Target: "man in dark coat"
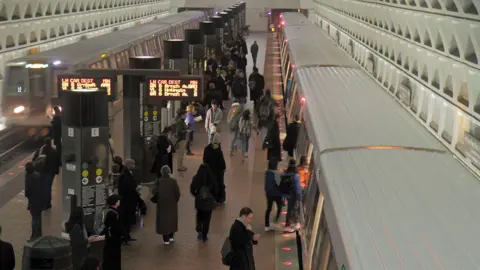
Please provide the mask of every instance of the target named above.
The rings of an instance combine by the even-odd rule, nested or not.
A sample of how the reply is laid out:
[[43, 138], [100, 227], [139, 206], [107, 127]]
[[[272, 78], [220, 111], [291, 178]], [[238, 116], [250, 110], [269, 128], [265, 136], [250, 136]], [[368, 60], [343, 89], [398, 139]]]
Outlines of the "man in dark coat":
[[180, 190], [176, 180], [171, 177], [171, 169], [167, 166], [163, 166], [161, 170], [161, 177], [157, 180], [154, 193], [157, 199], [156, 224], [156, 233], [162, 235], [164, 243], [167, 245], [174, 241], [174, 233], [178, 231], [178, 202], [180, 198]]
[[251, 45], [250, 51], [252, 56], [253, 64], [254, 62], [254, 67], [256, 67], [256, 63], [258, 54], [259, 47], [258, 46], [257, 41], [253, 41], [255, 42]]
[[295, 148], [297, 143], [299, 126], [300, 126], [298, 116], [295, 116], [293, 122], [289, 123], [286, 129], [286, 137], [284, 141], [283, 142], [283, 150], [287, 151], [290, 158], [293, 158]]
[[123, 231], [122, 224], [121, 226], [118, 210], [119, 205], [120, 207], [120, 197], [114, 193], [113, 195], [109, 196], [106, 201], [109, 208], [105, 211], [104, 216], [104, 231], [100, 234], [105, 235], [105, 241], [103, 251], [103, 259], [102, 270], [121, 270], [121, 250]]
[[250, 98], [254, 103], [254, 107], [256, 107], [259, 100], [262, 97], [265, 84], [264, 76], [260, 74], [258, 68], [254, 67], [253, 66], [253, 71], [249, 76], [249, 80], [248, 78], [249, 83], [250, 93]]
[[52, 207], [51, 202], [51, 191], [53, 183], [55, 177], [59, 172], [59, 168], [60, 164], [59, 162], [58, 153], [52, 145], [52, 141], [49, 137], [44, 140], [44, 145], [37, 150], [34, 155], [32, 159], [34, 166], [40, 174], [40, 176], [46, 180], [49, 186], [48, 192], [46, 209], [50, 209]]
[[214, 194], [215, 198], [218, 203], [224, 203], [226, 199], [225, 187], [224, 182], [224, 176], [226, 168], [226, 164], [224, 158], [220, 143], [220, 137], [218, 133], [215, 133], [212, 137], [211, 142], [204, 150], [203, 158], [203, 162], [209, 165], [210, 168], [215, 176], [218, 184], [218, 193]]
[[247, 86], [245, 81], [245, 77], [244, 73], [240, 70], [234, 80], [231, 88], [232, 94], [234, 101], [239, 102], [242, 106], [246, 103], [247, 91]]
[[36, 172], [32, 161], [25, 164], [26, 177], [25, 175], [25, 196], [28, 200], [28, 208], [30, 212], [32, 219], [32, 228], [31, 241], [42, 236], [42, 213], [46, 206], [47, 202], [48, 190], [49, 186], [39, 172]]
[[236, 219], [231, 227], [229, 237], [231, 243], [232, 251], [234, 254], [232, 263], [230, 265], [230, 270], [255, 270], [255, 265], [253, 253], [253, 245], [257, 245], [260, 235], [252, 232], [252, 228], [250, 224], [253, 219], [253, 212], [249, 207], [245, 207], [240, 210], [239, 218]]
[[[10, 243], [0, 240], [0, 269], [5, 270], [14, 270], [15, 268], [15, 256], [13, 247]], [[2, 228], [0, 225], [0, 237], [2, 233]]]
[[132, 171], [135, 167], [135, 161], [131, 159], [127, 159], [125, 162], [125, 167], [119, 180], [118, 187], [118, 194], [120, 197], [121, 204], [119, 209], [120, 215], [120, 219], [122, 223], [124, 231], [124, 242], [127, 244], [132, 241], [137, 241], [134, 239], [130, 236], [131, 227], [135, 224], [136, 217], [135, 216], [136, 210], [139, 200], [139, 195], [137, 191], [137, 185], [136, 181], [133, 176]]
[[58, 154], [57, 159], [58, 157], [58, 163], [61, 164], [62, 143], [61, 141], [62, 133], [62, 131], [61, 110], [59, 106], [55, 106], [54, 109], [54, 116], [51, 122], [52, 126], [52, 133], [53, 141], [57, 150]]
[[208, 241], [208, 235], [210, 224], [211, 216], [212, 212], [215, 207], [215, 201], [214, 194], [217, 194], [218, 190], [218, 184], [213, 173], [212, 173], [208, 164], [204, 163], [200, 165], [200, 166], [196, 174], [193, 178], [190, 186], [190, 190], [191, 194], [195, 197], [195, 207], [197, 211], [196, 218], [196, 230], [198, 234], [197, 239], [204, 242]]

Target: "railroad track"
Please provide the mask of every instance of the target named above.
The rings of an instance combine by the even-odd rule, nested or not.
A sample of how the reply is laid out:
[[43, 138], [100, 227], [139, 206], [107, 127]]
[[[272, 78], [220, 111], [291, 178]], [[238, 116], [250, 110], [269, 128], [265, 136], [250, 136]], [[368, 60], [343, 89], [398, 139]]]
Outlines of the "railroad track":
[[21, 128], [13, 128], [8, 130], [0, 132], [0, 175], [6, 171], [29, 155], [39, 146], [40, 142], [33, 142], [29, 140], [25, 129]]

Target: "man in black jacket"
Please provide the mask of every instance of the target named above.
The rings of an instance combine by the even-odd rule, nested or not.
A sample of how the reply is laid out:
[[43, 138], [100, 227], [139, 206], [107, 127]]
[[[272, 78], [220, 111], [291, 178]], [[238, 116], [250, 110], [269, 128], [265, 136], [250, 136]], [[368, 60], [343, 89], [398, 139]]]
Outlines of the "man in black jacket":
[[253, 253], [253, 245], [257, 245], [260, 235], [252, 232], [252, 228], [250, 224], [253, 219], [253, 212], [249, 207], [245, 207], [241, 209], [239, 216], [234, 222], [230, 230], [229, 239], [230, 239], [232, 251], [234, 254], [232, 263], [230, 265], [230, 270], [255, 270], [255, 265]]
[[186, 139], [187, 127], [185, 121], [186, 115], [186, 111], [181, 110], [177, 113], [176, 126], [175, 124], [176, 130], [177, 143], [176, 141], [177, 148], [176, 152], [177, 166], [177, 170], [180, 171], [185, 171], [188, 169], [184, 166], [183, 161], [184, 157], [186, 148]]
[[32, 219], [32, 232], [30, 240], [34, 240], [37, 238], [42, 236], [42, 213], [45, 209], [47, 202], [48, 191], [49, 185], [41, 175], [38, 171], [37, 173], [32, 162], [27, 162], [25, 165], [25, 191], [24, 189], [25, 196], [28, 200], [28, 208], [30, 212]]
[[125, 166], [121, 176], [120, 177], [118, 185], [118, 194], [120, 197], [120, 206], [119, 211], [120, 215], [120, 219], [122, 223], [124, 231], [124, 239], [125, 245], [132, 241], [137, 241], [134, 239], [130, 236], [130, 232], [132, 227], [135, 223], [135, 215], [137, 207], [139, 200], [139, 196], [137, 190], [137, 183], [133, 175], [132, 171], [135, 167], [135, 161], [131, 159], [125, 159]]
[[204, 163], [200, 165], [200, 166], [195, 176], [193, 177], [190, 189], [191, 194], [195, 197], [195, 207], [197, 211], [196, 218], [196, 230], [198, 234], [197, 239], [204, 242], [208, 241], [208, 234], [210, 225], [211, 215], [216, 203], [215, 200], [214, 194], [217, 194], [218, 190], [218, 184], [208, 164]]
[[52, 133], [53, 141], [57, 150], [58, 154], [57, 159], [58, 157], [58, 163], [61, 164], [62, 143], [61, 141], [62, 133], [62, 131], [61, 110], [59, 106], [55, 106], [54, 109], [54, 116], [51, 122], [52, 126]]
[[245, 76], [243, 72], [239, 69], [238, 74], [235, 78], [231, 88], [232, 88], [232, 95], [234, 99], [234, 103], [236, 101], [240, 103], [243, 106], [246, 102], [247, 92], [247, 88], [245, 80]]
[[[10, 243], [0, 240], [0, 269], [3, 270], [14, 270], [15, 268], [15, 256], [13, 247]], [[2, 232], [2, 227], [0, 225], [0, 237]]]
[[260, 74], [257, 67], [253, 67], [253, 71], [249, 76], [250, 100], [251, 99], [254, 103], [254, 107], [256, 108], [257, 103], [261, 97], [262, 97], [265, 84], [264, 76]]
[[253, 64], [254, 62], [254, 67], [256, 67], [256, 64], [258, 52], [259, 48], [257, 42], [258, 41], [254, 41], [254, 42], [251, 46], [250, 51], [252, 56]]
[[52, 197], [51, 192], [52, 187], [55, 176], [59, 173], [59, 167], [60, 165], [57, 151], [52, 145], [52, 141], [49, 137], [44, 140], [44, 145], [37, 150], [34, 155], [32, 159], [35, 169], [39, 172], [41, 177], [47, 182], [49, 186], [47, 200], [46, 211], [52, 207], [51, 202]]

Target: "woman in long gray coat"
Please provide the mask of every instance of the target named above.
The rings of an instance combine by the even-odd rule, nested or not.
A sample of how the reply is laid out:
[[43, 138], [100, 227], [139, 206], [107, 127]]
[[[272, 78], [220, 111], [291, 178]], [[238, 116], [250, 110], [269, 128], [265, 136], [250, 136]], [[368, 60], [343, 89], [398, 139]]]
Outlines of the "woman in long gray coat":
[[161, 168], [161, 177], [157, 180], [155, 188], [155, 196], [157, 196], [156, 230], [157, 233], [163, 236], [164, 243], [167, 245], [174, 241], [174, 234], [178, 229], [178, 203], [180, 196], [180, 191], [176, 180], [170, 176], [171, 172], [170, 167], [166, 165]]

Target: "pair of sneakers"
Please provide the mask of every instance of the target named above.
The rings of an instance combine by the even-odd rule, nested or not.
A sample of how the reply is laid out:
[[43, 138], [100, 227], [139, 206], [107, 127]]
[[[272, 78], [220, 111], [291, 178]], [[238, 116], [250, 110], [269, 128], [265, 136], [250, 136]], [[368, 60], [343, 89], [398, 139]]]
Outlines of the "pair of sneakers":
[[169, 244], [174, 242], [174, 238], [170, 238], [169, 241], [164, 242], [165, 245], [169, 245]]

